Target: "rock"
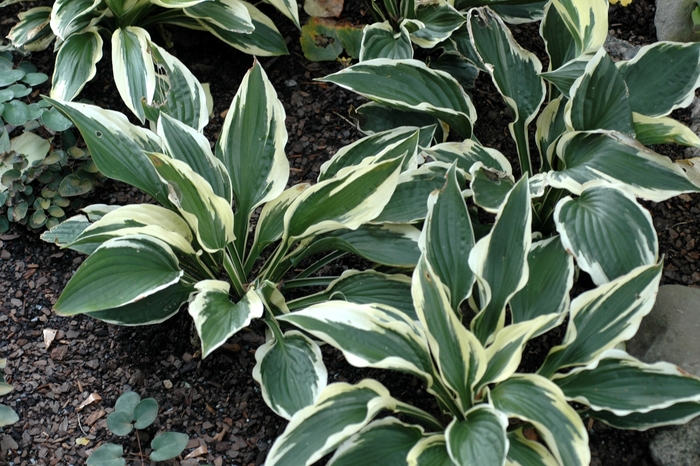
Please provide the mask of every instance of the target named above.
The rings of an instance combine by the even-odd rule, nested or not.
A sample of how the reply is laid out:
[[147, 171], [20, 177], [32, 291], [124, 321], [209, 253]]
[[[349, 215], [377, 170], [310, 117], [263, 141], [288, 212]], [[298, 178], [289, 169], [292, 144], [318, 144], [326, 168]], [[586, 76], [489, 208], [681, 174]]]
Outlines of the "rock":
[[644, 319], [636, 336], [627, 343], [627, 350], [630, 354], [647, 363], [653, 363], [659, 361], [666, 361], [677, 365], [693, 375], [700, 376], [700, 348], [697, 344], [697, 336], [700, 331], [700, 289], [677, 285], [666, 285], [660, 287], [656, 302], [650, 314]]
[[696, 419], [686, 425], [659, 433], [650, 443], [650, 450], [652, 458], [657, 465], [662, 466], [697, 466], [700, 462], [700, 419]]
[[656, 0], [655, 26], [658, 40], [663, 41], [665, 40], [687, 42], [692, 41], [694, 37], [693, 30], [693, 23], [691, 17], [692, 10], [698, 5], [694, 0]]
[[626, 41], [610, 35], [608, 35], [604, 44], [604, 48], [613, 59], [614, 61], [627, 60], [634, 58], [640, 49], [640, 46], [633, 45]]

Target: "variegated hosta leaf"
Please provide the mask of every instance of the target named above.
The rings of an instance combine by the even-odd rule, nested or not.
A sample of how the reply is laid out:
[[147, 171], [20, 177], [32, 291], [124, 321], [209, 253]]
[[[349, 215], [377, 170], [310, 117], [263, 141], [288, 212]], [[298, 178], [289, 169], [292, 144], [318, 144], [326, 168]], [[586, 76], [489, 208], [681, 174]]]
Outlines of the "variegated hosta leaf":
[[107, 177], [128, 183], [146, 192], [166, 207], [171, 205], [167, 198], [167, 188], [160, 180], [154, 168], [143, 151], [160, 151], [160, 139], [150, 131], [130, 124], [124, 115], [114, 111], [105, 110], [95, 106], [81, 103], [61, 102], [51, 99], [45, 99], [71, 119], [80, 132], [87, 145], [93, 160], [101, 172]]
[[524, 176], [513, 188], [501, 208], [493, 228], [489, 234], [477, 242], [469, 257], [469, 266], [475, 272], [479, 286], [479, 301], [480, 311], [471, 323], [472, 330], [482, 343], [486, 344], [493, 340], [496, 332], [503, 328], [505, 316], [505, 307], [510, 298], [527, 283], [529, 273], [528, 269], [527, 258], [531, 243], [531, 213], [530, 196], [527, 176]]
[[544, 79], [555, 86], [564, 97], [569, 98], [571, 89], [577, 79], [584, 75], [588, 64], [594, 55], [590, 54], [585, 54], [567, 62], [556, 70], [545, 72], [540, 74]]
[[144, 106], [146, 117], [151, 121], [157, 121], [160, 114], [166, 114], [200, 132], [208, 122], [209, 112], [206, 93], [203, 86], [183, 63], [159, 46], [151, 42], [150, 49], [153, 62], [160, 73], [156, 75], [156, 87], [154, 93], [154, 98], [151, 106]]
[[[331, 159], [321, 165], [318, 181], [322, 181], [334, 177], [341, 170], [346, 167], [360, 165], [363, 161], [368, 159], [372, 160], [379, 154], [385, 153], [388, 149], [396, 147], [396, 145], [406, 141], [414, 135], [419, 129], [416, 127], [399, 127], [387, 131], [383, 131], [360, 139], [349, 145], [343, 147], [336, 152]], [[428, 134], [421, 129], [420, 131], [421, 135]], [[428, 140], [424, 145], [430, 144]]]
[[537, 330], [532, 336], [537, 336], [547, 331], [560, 322], [569, 308], [570, 299], [569, 294], [574, 282], [574, 268], [573, 257], [564, 249], [558, 235], [532, 244], [528, 257], [529, 278], [526, 286], [516, 293], [509, 302], [512, 320], [514, 324], [531, 321], [545, 315], [555, 315], [559, 317], [552, 324]]
[[148, 0], [152, 3], [165, 8], [174, 9], [180, 9], [189, 7], [194, 6], [202, 2], [202, 0]]
[[406, 457], [410, 451], [424, 436], [424, 429], [418, 425], [405, 424], [392, 416], [372, 422], [347, 440], [338, 448], [327, 466], [365, 466], [369, 464], [396, 465], [406, 465]]
[[254, 28], [250, 14], [242, 2], [235, 0], [209, 0], [200, 2], [184, 9], [185, 14], [195, 19], [205, 20], [210, 24], [227, 31], [248, 34], [253, 32]]
[[571, 99], [567, 102], [565, 112], [565, 120], [568, 127], [574, 130], [614, 130], [634, 137], [634, 129], [632, 119], [632, 109], [626, 85], [614, 63], [605, 50], [601, 48], [587, 64], [583, 75], [574, 82], [570, 89]]
[[542, 71], [542, 65], [535, 55], [521, 47], [514, 39], [510, 31], [500, 18], [487, 8], [470, 9], [467, 22], [474, 46], [497, 88], [514, 114], [515, 120], [509, 124], [510, 133], [516, 142], [522, 172], [533, 174], [529, 153], [529, 146], [527, 130], [529, 124], [535, 117], [544, 99], [546, 90], [544, 82], [538, 73]]
[[104, 0], [113, 15], [119, 17], [123, 17], [126, 13], [133, 12], [134, 7], [139, 11], [145, 8], [145, 6], [151, 3], [150, 0]]
[[230, 284], [226, 282], [217, 280], [204, 280], [197, 283], [195, 287], [198, 292], [190, 302], [188, 311], [192, 317], [202, 344], [202, 358], [206, 357], [225, 342], [231, 336], [250, 324], [251, 320], [262, 316], [264, 309], [261, 299], [254, 289], [250, 289], [241, 299], [238, 303], [233, 303], [229, 296]]
[[586, 52], [595, 52], [602, 48], [608, 33], [608, 5], [606, 0], [552, 0], [552, 7], [555, 7], [560, 16], [562, 21], [573, 37], [577, 48], [575, 56], [578, 56]]
[[472, 191], [472, 197], [475, 204], [490, 213], [497, 213], [515, 184], [513, 176], [500, 171], [495, 170], [484, 167], [481, 162], [476, 162], [470, 169], [471, 178], [470, 188]]
[[430, 354], [423, 331], [406, 315], [390, 307], [376, 304], [363, 305], [342, 301], [329, 301], [314, 305], [306, 309], [281, 316], [279, 320], [290, 323], [319, 339], [341, 350], [349, 363], [357, 367], [370, 367], [396, 370], [414, 375], [427, 382], [429, 389], [433, 384], [433, 372]]
[[510, 164], [503, 154], [495, 149], [485, 147], [473, 140], [468, 139], [460, 143], [454, 142], [447, 142], [435, 145], [429, 148], [424, 149], [424, 154], [438, 161], [451, 164], [456, 162], [457, 167], [468, 174], [475, 163], [480, 162], [486, 167], [507, 173], [512, 175], [512, 169]]
[[41, 7], [34, 7], [18, 14], [18, 22], [11, 29], [7, 37], [15, 46], [31, 52], [44, 50], [53, 41], [55, 37], [49, 25], [52, 8], [47, 6]]
[[406, 457], [406, 462], [408, 466], [453, 466], [453, 463], [447, 451], [444, 435], [440, 434], [425, 436], [415, 444]]
[[589, 181], [601, 179], [611, 184], [623, 183], [624, 187], [636, 196], [649, 200], [660, 202], [682, 193], [698, 191], [698, 187], [689, 181], [681, 167], [662, 156], [646, 148], [633, 139], [619, 133], [602, 131], [589, 133], [579, 132], [568, 133], [562, 136], [556, 146], [556, 151], [565, 168], [548, 173], [547, 180], [550, 186], [565, 189], [578, 196], [583, 190], [583, 185]]
[[[66, 247], [78, 237], [85, 229], [108, 213], [121, 207], [117, 206], [101, 204], [94, 204], [81, 209], [86, 215], [81, 214], [70, 217], [49, 230], [45, 231], [40, 238], [44, 241], [54, 244], [62, 248]], [[92, 253], [96, 247], [90, 247], [88, 251], [84, 251], [78, 247], [74, 248], [70, 248], [88, 255]]]
[[409, 126], [432, 127], [436, 129], [435, 138], [439, 141], [444, 141], [449, 131], [449, 127], [445, 123], [430, 115], [417, 111], [402, 110], [378, 103], [370, 101], [353, 110], [351, 109], [350, 114], [358, 129], [365, 134], [371, 135], [395, 129], [404, 126]]
[[545, 446], [538, 442], [527, 439], [523, 433], [523, 429], [521, 428], [516, 430], [508, 432], [509, 448], [506, 462], [506, 466], [560, 466], [560, 464], [549, 451]]
[[196, 173], [207, 181], [216, 195], [231, 202], [232, 196], [231, 180], [225, 166], [221, 161], [214, 156], [206, 136], [184, 123], [172, 117], [166, 113], [161, 113], [157, 121], [157, 133], [161, 138], [164, 151], [170, 157], [184, 162]]
[[266, 466], [310, 465], [327, 454], [366, 425], [383, 409], [392, 407], [396, 402], [381, 384], [371, 379], [366, 379], [355, 385], [340, 383], [331, 384], [322, 391], [316, 403], [296, 412], [282, 434], [277, 438], [269, 452], [266, 462]]
[[462, 409], [466, 409], [473, 404], [474, 387], [484, 374], [487, 362], [485, 351], [475, 336], [464, 327], [452, 308], [444, 286], [432, 268], [424, 254], [413, 273], [412, 295], [418, 316], [426, 331], [431, 352], [445, 383], [457, 394]]
[[404, 26], [400, 27], [398, 32], [395, 32], [391, 24], [387, 21], [380, 23], [376, 23], [365, 26], [362, 32], [362, 38], [359, 61], [363, 61], [380, 58], [391, 59], [413, 59], [413, 49], [408, 32]]
[[566, 124], [564, 119], [566, 102], [561, 96], [548, 103], [538, 118], [536, 124], [536, 131], [535, 138], [541, 158], [541, 168], [540, 172], [545, 172], [553, 168], [553, 164], [555, 161], [554, 144], [557, 138], [566, 131]]
[[301, 250], [299, 255], [294, 257], [294, 264], [298, 263], [301, 259], [316, 253], [337, 250], [350, 252], [378, 264], [394, 267], [411, 268], [417, 263], [420, 253], [418, 246], [419, 230], [412, 225], [400, 224], [385, 224], [381, 225], [362, 225], [354, 230], [340, 229], [315, 237], [312, 242]]
[[579, 365], [588, 364], [598, 358], [603, 351], [614, 347], [619, 343], [630, 339], [637, 331], [642, 318], [650, 312], [655, 299], [662, 270], [662, 264], [639, 267], [628, 274], [580, 295], [573, 300], [570, 309], [570, 320], [563, 343], [552, 348], [538, 373], [550, 378], [558, 369]]
[[294, 25], [299, 29], [301, 29], [299, 18], [299, 8], [298, 4], [296, 0], [266, 0], [266, 2], [272, 5], [279, 11], [284, 15], [293, 21]]
[[554, 215], [557, 230], [560, 234], [563, 246], [574, 256], [579, 267], [588, 273], [596, 285], [606, 283], [627, 273], [639, 266], [655, 264], [658, 258], [658, 240], [651, 216], [648, 211], [638, 204], [634, 196], [621, 190], [599, 182], [593, 182], [586, 186], [580, 196], [575, 200], [568, 196], [557, 203]]
[[508, 425], [508, 419], [503, 413], [486, 404], [480, 404], [467, 411], [464, 416], [464, 421], [454, 418], [447, 427], [445, 431], [446, 444], [450, 457], [455, 464], [464, 465], [480, 464], [497, 466], [504, 465], [509, 443], [505, 432]]
[[645, 145], [662, 144], [668, 144], [673, 143], [693, 147], [700, 147], [700, 138], [689, 128], [683, 124], [669, 117], [650, 117], [637, 113], [633, 113], [633, 121], [636, 138], [640, 143]]
[[149, 106], [153, 100], [156, 84], [156, 75], [151, 56], [149, 52], [151, 40], [149, 35], [143, 28], [128, 26], [124, 28], [117, 28], [112, 35], [112, 64], [115, 83], [120, 95], [127, 106], [139, 119], [142, 123], [146, 120], [142, 100]]
[[204, 18], [198, 18], [197, 20], [203, 28], [209, 31], [223, 41], [245, 53], [257, 56], [270, 56], [287, 54], [288, 52], [284, 38], [280, 34], [274, 23], [263, 13], [253, 5], [244, 1], [239, 1], [247, 10], [254, 28], [253, 32], [245, 33], [239, 33], [230, 31]]
[[322, 359], [322, 355], [318, 344], [300, 332], [296, 331], [290, 331], [281, 336], [281, 332], [258, 348], [255, 353], [256, 363], [252, 376], [260, 384], [263, 397], [266, 403], [275, 413], [288, 420], [298, 411], [314, 403], [322, 390], [326, 387], [328, 374]]
[[162, 154], [149, 153], [147, 154], [161, 179], [168, 187], [168, 198], [192, 228], [201, 247], [208, 252], [215, 252], [224, 249], [226, 245], [234, 240], [233, 225], [233, 215], [229, 201], [216, 195], [207, 181], [184, 162], [174, 159]]
[[51, 98], [70, 101], [81, 91], [85, 84], [96, 75], [96, 64], [102, 57], [102, 51], [103, 41], [96, 28], [92, 28], [82, 33], [72, 35], [61, 44], [56, 57], [56, 64], [52, 80], [52, 88], [50, 94]]
[[53, 5], [50, 22], [53, 33], [62, 40], [66, 40], [70, 35], [79, 32], [83, 32], [91, 26], [95, 19], [99, 17], [102, 13], [99, 8], [101, 4], [101, 0], [56, 0]]
[[544, 8], [548, 1], [546, 0], [531, 0], [524, 3], [516, 1], [507, 1], [499, 3], [490, 2], [489, 7], [510, 24], [521, 24], [541, 20], [544, 14]]
[[422, 252], [425, 256], [442, 283], [446, 286], [452, 309], [457, 313], [461, 303], [470, 296], [475, 279], [473, 271], [469, 268], [468, 261], [469, 255], [475, 243], [474, 234], [470, 218], [457, 178], [456, 165], [453, 165], [446, 174], [446, 183], [441, 189], [430, 194], [428, 198], [427, 215], [419, 243]]
[[633, 111], [647, 116], [665, 116], [671, 113], [674, 109], [687, 107], [696, 95], [694, 91], [700, 84], [700, 43], [683, 43], [659, 42], [643, 47], [633, 59], [619, 64], [620, 74], [626, 83], [629, 90], [631, 107]]
[[666, 408], [641, 413], [637, 412], [624, 416], [618, 416], [608, 411], [595, 411], [589, 410], [582, 413], [616, 428], [621, 429], [631, 429], [643, 431], [656, 427], [685, 424], [700, 414], [700, 403], [696, 402], [681, 402]]
[[634, 413], [644, 413], [669, 407], [678, 403], [700, 402], [700, 378], [691, 376], [677, 366], [669, 363], [661, 362], [654, 364], [645, 364], [623, 351], [613, 349], [602, 353], [599, 359], [584, 367], [577, 368], [566, 374], [556, 374], [553, 380], [562, 390], [568, 399], [588, 405], [594, 411], [608, 410], [617, 416], [624, 416]]
[[343, 228], [354, 229], [371, 220], [379, 214], [390, 198], [397, 184], [402, 161], [399, 157], [385, 162], [357, 169], [340, 178], [334, 178], [318, 183], [305, 191], [293, 201], [285, 214], [284, 221], [285, 230], [283, 240], [290, 241]]
[[557, 8], [554, 7], [552, 2], [548, 2], [545, 8], [545, 12], [543, 20], [540, 26], [540, 34], [544, 41], [546, 50], [549, 57], [549, 71], [556, 70], [572, 60], [578, 57], [582, 52], [574, 36], [578, 35], [571, 32], [567, 26]]
[[446, 73], [430, 69], [422, 62], [415, 60], [398, 60], [376, 59], [359, 63], [321, 79], [323, 81], [332, 82], [378, 102], [402, 110], [421, 111], [444, 121], [465, 139], [471, 137], [473, 124], [476, 119], [476, 111], [471, 101], [456, 80]]
[[452, 32], [456, 30], [464, 24], [465, 20], [461, 13], [456, 10], [451, 4], [443, 0], [433, 3], [425, 3], [418, 6], [415, 11], [415, 21], [422, 23], [422, 28], [412, 32], [410, 37], [412, 42], [422, 48], [432, 48], [444, 40], [449, 38]]
[[289, 165], [283, 149], [287, 141], [287, 133], [284, 123], [285, 111], [264, 71], [256, 60], [251, 68], [246, 74], [230, 106], [216, 148], [216, 155], [225, 165], [231, 178], [236, 208], [236, 232], [238, 251], [244, 250], [250, 216], [256, 207], [279, 196], [284, 189], [289, 175]]
[[261, 285], [257, 288], [257, 292], [260, 296], [263, 302], [265, 309], [272, 315], [276, 317], [287, 314], [290, 312], [284, 297], [278, 288], [278, 285], [268, 280], [264, 280]]
[[133, 303], [178, 282], [184, 273], [179, 268], [178, 260], [171, 248], [164, 242], [156, 238], [143, 235], [115, 238], [106, 242], [85, 260], [65, 287], [54, 308], [60, 315], [71, 315], [105, 310]]
[[588, 444], [588, 435], [579, 415], [572, 407], [568, 405], [562, 391], [552, 382], [540, 376], [529, 374], [516, 374], [507, 380], [497, 385], [491, 391], [491, 400], [496, 409], [502, 412], [509, 417], [514, 417], [531, 423], [559, 463], [567, 466], [588, 465], [591, 459]]

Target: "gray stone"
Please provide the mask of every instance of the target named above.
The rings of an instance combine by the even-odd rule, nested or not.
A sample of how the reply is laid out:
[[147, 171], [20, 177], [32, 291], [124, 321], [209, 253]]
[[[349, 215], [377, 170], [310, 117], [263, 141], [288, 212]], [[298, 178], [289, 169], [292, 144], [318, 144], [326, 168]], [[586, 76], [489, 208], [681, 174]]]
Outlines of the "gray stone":
[[655, 436], [650, 445], [650, 450], [652, 458], [658, 466], [695, 466], [700, 465], [700, 419], [696, 419], [685, 425], [671, 430], [664, 431]]
[[697, 342], [700, 334], [700, 289], [677, 285], [660, 286], [655, 305], [649, 315], [645, 317], [636, 336], [627, 343], [627, 350], [630, 354], [647, 363], [662, 361], [670, 362], [681, 367], [686, 371], [700, 377], [700, 347]]
[[655, 24], [658, 41], [662, 41], [666, 40], [673, 41], [688, 42], [694, 40], [693, 27], [691, 16], [692, 11], [698, 4], [693, 0], [656, 0], [656, 7]]
[[633, 45], [626, 41], [610, 35], [608, 35], [604, 44], [604, 48], [613, 59], [614, 61], [627, 60], [634, 58], [640, 49], [640, 46]]
[[[691, 123], [689, 126], [691, 130], [697, 135], [700, 135], [700, 99], [696, 96], [693, 101], [689, 107], [691, 111]], [[700, 148], [693, 147], [685, 148], [685, 155], [687, 158], [700, 157]]]

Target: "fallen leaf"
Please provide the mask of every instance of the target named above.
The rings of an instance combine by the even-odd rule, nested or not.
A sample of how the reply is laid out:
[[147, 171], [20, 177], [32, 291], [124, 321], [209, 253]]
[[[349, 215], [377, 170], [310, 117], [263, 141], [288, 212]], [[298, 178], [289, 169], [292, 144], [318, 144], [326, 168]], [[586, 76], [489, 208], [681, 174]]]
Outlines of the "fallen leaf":
[[526, 439], [534, 441], [539, 441], [539, 437], [535, 429], [533, 428], [523, 429], [523, 434]]
[[217, 442], [221, 442], [228, 431], [228, 428], [224, 426], [224, 427], [221, 432], [220, 432], [213, 437], [213, 441], [219, 443]]
[[304, 0], [304, 10], [309, 16], [322, 17], [338, 17], [342, 12], [344, 4], [344, 0]]
[[206, 445], [200, 445], [200, 446], [187, 455], [186, 455], [184, 459], [187, 459], [199, 457], [207, 454], [208, 452]]
[[85, 421], [84, 424], [88, 426], [91, 426], [106, 414], [106, 411], [102, 410], [101, 410], [93, 412]]
[[85, 446], [89, 444], [90, 440], [84, 437], [81, 437], [76, 439], [75, 444], [81, 446]]
[[80, 411], [81, 410], [86, 406], [95, 402], [102, 400], [102, 398], [99, 394], [95, 393], [92, 393], [81, 403], [76, 407], [76, 411]]
[[44, 329], [43, 332], [43, 336], [46, 350], [47, 349], [48, 350], [51, 345], [56, 337], [58, 331], [54, 329]]

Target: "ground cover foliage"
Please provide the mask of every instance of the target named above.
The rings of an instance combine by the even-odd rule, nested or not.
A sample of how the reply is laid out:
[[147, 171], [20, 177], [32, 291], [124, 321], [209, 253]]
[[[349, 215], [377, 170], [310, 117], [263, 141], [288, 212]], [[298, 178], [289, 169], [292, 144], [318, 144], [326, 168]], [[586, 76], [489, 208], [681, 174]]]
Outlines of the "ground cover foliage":
[[[694, 61], [658, 109], [640, 108], [633, 98], [640, 59], [616, 67], [600, 47], [608, 26], [590, 30], [585, 18], [607, 21], [606, 2], [551, 2], [541, 32], [570, 36], [565, 72], [548, 72], [550, 101], [536, 127], [541, 166], [537, 175], [525, 134], [547, 92], [537, 60], [517, 46], [499, 17], [487, 9], [470, 10], [464, 19], [471, 62], [489, 73], [517, 118], [511, 127], [523, 174], [517, 181], [506, 157], [470, 138], [460, 143], [442, 142], [450, 130], [467, 139], [477, 115], [457, 79], [414, 60], [370, 59], [326, 78], [375, 99], [375, 107], [394, 122], [408, 121], [405, 110], [421, 110], [426, 127], [405, 126], [376, 133], [340, 150], [321, 170], [317, 184], [286, 189], [283, 111], [260, 65], [253, 65], [232, 104], [214, 152], [200, 134], [203, 88], [172, 58], [167, 75], [180, 75], [190, 91], [180, 101], [188, 111], [154, 114], [154, 132], [131, 125], [123, 116], [90, 105], [53, 101], [79, 127], [101, 172], [143, 189], [164, 206], [95, 207], [50, 232], [45, 238], [90, 254], [55, 305], [60, 314], [86, 313], [106, 321], [132, 325], [158, 322], [176, 313], [182, 302], [188, 301], [205, 357], [253, 318], [263, 317], [270, 330], [267, 343], [256, 352], [255, 376], [271, 409], [291, 422], [270, 451], [268, 464], [310, 464], [337, 448], [332, 464], [387, 460], [403, 464], [466, 463], [485, 454], [494, 463], [587, 464], [590, 459], [581, 413], [624, 428], [644, 428], [687, 420], [697, 413], [697, 381], [668, 365], [646, 365], [613, 348], [630, 337], [650, 309], [661, 272], [656, 238], [650, 219], [634, 198], [662, 201], [674, 195], [697, 190], [679, 166], [638, 144], [671, 140], [698, 145], [680, 125], [665, 117], [676, 105], [686, 104], [698, 81], [696, 46], [649, 47], [642, 56], [661, 61], [686, 52]], [[352, 365], [398, 370], [417, 376], [438, 401], [438, 412], [429, 413], [394, 399], [378, 381], [328, 385], [316, 338], [339, 348]], [[563, 344], [552, 349], [536, 375], [516, 373], [526, 341], [561, 324], [569, 317]], [[379, 265], [375, 270], [349, 272], [339, 277], [313, 277], [315, 272], [344, 252], [352, 252]], [[670, 387], [666, 392], [640, 393], [640, 400], [618, 398], [615, 390], [604, 390], [611, 373], [623, 375], [623, 386], [655, 381]], [[596, 287], [570, 301], [575, 261], [566, 251], [574, 254], [577, 267], [591, 276]], [[308, 284], [329, 285], [325, 292], [284, 301], [287, 290]], [[332, 252], [294, 277], [285, 273], [308, 255]], [[639, 238], [634, 247], [616, 243], [614, 260], [599, 245], [612, 244], [621, 235]], [[246, 239], [253, 211], [264, 202], [251, 247]], [[624, 226], [614, 223], [610, 196], [632, 221]], [[477, 209], [496, 215], [494, 223], [478, 223]], [[275, 248], [260, 266], [256, 261], [267, 244]], [[591, 111], [591, 103], [602, 100], [599, 93], [615, 97]], [[125, 285], [107, 295], [117, 273]], [[494, 439], [495, 448], [477, 451], [485, 438]], [[578, 414], [566, 401], [580, 402], [588, 408]], [[372, 420], [383, 409], [402, 415]], [[591, 386], [606, 393], [597, 399], [585, 390]], [[564, 433], [553, 427], [563, 422], [571, 427]], [[412, 84], [413, 95], [395, 93]], [[391, 439], [396, 448], [376, 449]], [[255, 181], [241, 173], [260, 173]]]

